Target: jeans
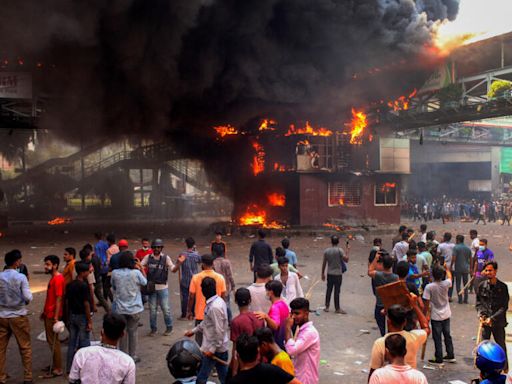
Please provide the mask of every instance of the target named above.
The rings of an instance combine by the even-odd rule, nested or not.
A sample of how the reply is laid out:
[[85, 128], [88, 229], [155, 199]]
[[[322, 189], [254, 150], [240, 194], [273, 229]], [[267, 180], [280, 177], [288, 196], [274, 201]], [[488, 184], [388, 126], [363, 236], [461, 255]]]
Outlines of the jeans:
[[106, 274], [101, 274], [101, 278], [103, 293], [104, 300], [107, 301], [110, 299], [111, 303], [113, 300], [113, 294], [111, 290], [111, 277]]
[[90, 332], [86, 330], [87, 323], [87, 319], [85, 314], [72, 314], [71, 312], [69, 319], [68, 327], [69, 331], [69, 338], [67, 354], [67, 358], [66, 369], [68, 374], [70, 371], [74, 356], [77, 350], [81, 348], [90, 346]]
[[492, 334], [494, 339], [497, 344], [501, 346], [505, 353], [507, 357], [506, 362], [505, 369], [508, 369], [508, 358], [505, 340], [505, 330], [504, 326], [494, 326], [490, 327], [484, 326], [482, 330], [482, 340], [489, 340]]
[[226, 295], [226, 301], [225, 299], [227, 309], [228, 323], [230, 326], [232, 319], [232, 311], [230, 305], [230, 299], [231, 295], [230, 292], [227, 292]]
[[137, 357], [138, 333], [138, 325], [140, 318], [139, 314], [128, 315], [130, 314], [120, 314], [125, 319], [126, 323], [126, 330], [124, 336], [120, 339], [119, 343], [119, 347], [121, 351], [127, 353], [133, 358]]
[[108, 302], [105, 298], [103, 292], [103, 283], [99, 279], [94, 285], [94, 293], [100, 305], [104, 308], [105, 312], [109, 312], [110, 310], [110, 306]]
[[[468, 283], [468, 279], [469, 275], [468, 273], [455, 272], [455, 276], [456, 288], [458, 294], [462, 288]], [[467, 287], [464, 291], [464, 303], [468, 304], [468, 290]], [[458, 300], [459, 304], [463, 302], [463, 298], [462, 295], [458, 295]]]
[[50, 349], [53, 353], [51, 366], [53, 371], [61, 371], [62, 367], [61, 344], [57, 334], [53, 332], [53, 327], [54, 323], [53, 319], [45, 317], [44, 322], [46, 339]]
[[443, 358], [442, 339], [442, 335], [444, 338], [446, 353], [448, 358], [454, 358], [454, 352], [452, 340], [450, 333], [450, 318], [441, 321], [431, 320], [432, 332], [432, 336], [434, 341], [435, 351], [435, 356], [436, 362], [442, 362]]
[[27, 316], [18, 316], [20, 317], [8, 318], [0, 318], [0, 382], [3, 382], [7, 380], [7, 375], [5, 369], [5, 363], [8, 343], [11, 336], [14, 335], [18, 345], [24, 370], [24, 381], [28, 382], [32, 381], [32, 353], [30, 333], [30, 324]]
[[327, 274], [327, 287], [325, 303], [327, 309], [330, 305], [330, 301], [333, 288], [334, 288], [334, 301], [335, 309], [338, 310], [340, 309], [340, 293], [342, 282], [342, 275], [331, 275]]
[[382, 309], [383, 311], [384, 307], [385, 306], [375, 305], [374, 314], [375, 319], [380, 331], [381, 336], [384, 336], [386, 332], [386, 316], [382, 314]]
[[[199, 371], [196, 382], [198, 384], [206, 384], [209, 376], [214, 366], [216, 367], [220, 383], [225, 384], [227, 376], [228, 370], [228, 366], [219, 363], [214, 360], [207, 357], [203, 355]], [[224, 352], [215, 352], [215, 356], [225, 361], [228, 361], [228, 351]]]
[[173, 324], [172, 321], [171, 310], [169, 300], [169, 292], [168, 288], [166, 288], [161, 290], [157, 290], [149, 296], [150, 318], [150, 325], [151, 331], [156, 332], [157, 330], [157, 308], [159, 305], [163, 313], [165, 324], [167, 329], [172, 328]]
[[180, 285], [180, 289], [181, 309], [181, 317], [184, 318], [187, 316], [187, 310], [189, 294], [189, 286], [186, 286]]

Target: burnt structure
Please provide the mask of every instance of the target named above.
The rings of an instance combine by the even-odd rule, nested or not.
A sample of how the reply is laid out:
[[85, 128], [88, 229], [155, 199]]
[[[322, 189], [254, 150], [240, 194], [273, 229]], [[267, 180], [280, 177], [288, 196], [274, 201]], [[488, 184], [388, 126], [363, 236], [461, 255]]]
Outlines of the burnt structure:
[[299, 135], [285, 136], [264, 136], [259, 139], [259, 147], [264, 153], [264, 164], [253, 177], [237, 189], [234, 199], [235, 208], [234, 215], [243, 224], [263, 224], [272, 227], [286, 224], [306, 226], [333, 225], [357, 225], [383, 223], [398, 223], [400, 219], [400, 188], [402, 175], [409, 173], [409, 141], [398, 139], [383, 139], [366, 137], [361, 144], [350, 144], [350, 133], [335, 132], [328, 136]]

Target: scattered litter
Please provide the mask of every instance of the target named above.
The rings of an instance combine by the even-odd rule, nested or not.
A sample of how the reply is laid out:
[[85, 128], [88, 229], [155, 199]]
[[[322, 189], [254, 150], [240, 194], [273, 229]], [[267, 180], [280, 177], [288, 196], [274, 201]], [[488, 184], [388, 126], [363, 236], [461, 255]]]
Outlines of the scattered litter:
[[307, 275], [306, 275], [302, 277], [305, 278], [303, 279], [310, 280], [310, 277]]
[[467, 384], [463, 381], [459, 380], [453, 380], [448, 382], [450, 383], [448, 384]]
[[253, 234], [252, 234], [247, 237], [251, 238], [253, 238], [257, 237]]
[[325, 238], [321, 236], [317, 236], [314, 240], [316, 241], [318, 240], [322, 240]]
[[320, 365], [327, 365], [328, 363], [328, 361], [324, 359], [321, 359], [320, 361]]
[[344, 373], [336, 371], [335, 370], [334, 375], [336, 375], [343, 376], [344, 374]]
[[354, 364], [358, 365], [362, 365], [362, 361], [357, 360], [357, 361], [354, 362]]
[[472, 339], [474, 341], [478, 338], [475, 336], [473, 336]]
[[36, 248], [38, 247], [34, 246], [29, 247], [32, 249], [38, 249]]
[[44, 342], [48, 341], [46, 339], [46, 334], [44, 330], [43, 332], [42, 332], [37, 336], [37, 340]]
[[356, 234], [355, 237], [356, 240], [363, 242], [365, 241], [365, 239], [362, 235], [358, 234]]
[[424, 364], [426, 365], [423, 365], [423, 369], [434, 370], [436, 370], [436, 368], [432, 366], [428, 365]]
[[370, 334], [370, 330], [365, 329], [361, 329], [358, 331], [362, 334]]
[[369, 372], [368, 369], [362, 369], [361, 372], [367, 374]]

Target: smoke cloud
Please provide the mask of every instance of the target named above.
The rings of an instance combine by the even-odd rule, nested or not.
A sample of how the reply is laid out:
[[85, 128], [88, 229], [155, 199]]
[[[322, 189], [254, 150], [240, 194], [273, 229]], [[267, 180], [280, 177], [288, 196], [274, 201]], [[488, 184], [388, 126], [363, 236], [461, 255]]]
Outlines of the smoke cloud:
[[[259, 117], [272, 116], [287, 122], [308, 117], [328, 124], [344, 120], [343, 114], [351, 105], [386, 93], [391, 94], [409, 90], [411, 83], [422, 81], [417, 59], [425, 45], [429, 43], [433, 26], [439, 20], [456, 18], [459, 0], [116, 0], [112, 1], [26, 0], [3, 0], [0, 16], [0, 51], [4, 58], [23, 57], [28, 61], [41, 61], [46, 65], [35, 78], [41, 95], [49, 96], [41, 127], [55, 129], [69, 140], [136, 134], [148, 137], [169, 137], [186, 155], [209, 160], [209, 167], [218, 169], [224, 162], [241, 156], [239, 148], [212, 149], [212, 125], [230, 123], [238, 126], [247, 125]], [[378, 81], [354, 82], [353, 73], [407, 59], [408, 73], [393, 73]]]

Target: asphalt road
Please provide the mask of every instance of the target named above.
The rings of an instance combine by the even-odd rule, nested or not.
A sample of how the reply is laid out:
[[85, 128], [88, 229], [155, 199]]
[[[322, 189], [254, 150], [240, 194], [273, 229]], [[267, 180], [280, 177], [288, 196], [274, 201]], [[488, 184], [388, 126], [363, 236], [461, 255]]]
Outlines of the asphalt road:
[[[363, 231], [359, 233], [365, 238], [351, 241], [350, 260], [347, 273], [343, 276], [342, 295], [342, 306], [348, 314], [342, 315], [320, 311], [311, 317], [321, 336], [321, 353], [320, 382], [325, 384], [336, 383], [366, 383], [370, 353], [373, 342], [379, 335], [373, 316], [374, 298], [367, 274], [367, 259], [373, 237], [383, 237], [385, 249], [390, 247], [392, 234], [388, 227], [387, 234], [378, 234]], [[91, 234], [94, 230], [113, 230], [117, 233], [128, 237], [132, 249], [137, 249], [139, 236], [162, 237], [166, 244], [164, 251], [174, 259], [183, 247], [183, 238], [200, 232], [203, 226], [192, 223], [178, 226], [140, 222], [127, 224], [123, 222], [111, 223], [98, 222], [86, 224], [74, 223], [56, 227], [49, 227], [45, 224], [17, 226], [10, 229], [5, 237], [0, 239], [0, 250], [2, 254], [13, 248], [19, 248], [24, 253], [24, 260], [32, 274], [30, 284], [35, 296], [30, 306], [33, 341], [33, 368], [36, 379], [41, 368], [48, 365], [50, 356], [48, 346], [35, 338], [43, 331], [43, 326], [38, 317], [43, 305], [48, 276], [43, 274], [43, 257], [49, 254], [62, 255], [64, 247], [71, 246], [78, 248], [87, 242], [93, 242]], [[452, 304], [452, 334], [457, 364], [446, 364], [444, 369], [432, 370], [423, 368], [423, 364], [419, 359], [418, 368], [424, 372], [431, 383], [447, 383], [453, 380], [469, 381], [478, 375], [472, 364], [472, 353], [478, 323], [474, 306], [475, 295], [470, 295], [470, 305]], [[139, 356], [143, 359], [137, 366], [137, 382], [153, 383], [173, 381], [165, 365], [165, 356], [173, 342], [182, 337], [185, 331], [193, 326], [192, 322], [175, 321], [173, 334], [169, 336], [146, 337], [149, 330], [149, 313], [147, 309], [142, 317], [144, 326], [139, 328]], [[438, 221], [427, 223], [430, 229], [436, 230], [439, 238], [446, 231], [467, 235], [470, 229], [477, 228], [483, 237], [489, 238], [489, 246], [495, 253], [499, 266], [498, 277], [504, 281], [512, 281], [511, 256], [508, 250], [510, 228], [493, 223], [484, 226], [457, 222], [443, 225]], [[319, 279], [323, 248], [329, 246], [328, 234], [310, 234], [291, 236], [291, 248], [297, 252], [301, 272], [308, 276], [310, 280], [302, 280], [304, 291], [308, 291], [313, 282]], [[232, 262], [236, 287], [248, 286], [252, 281], [252, 275], [248, 267], [248, 250], [253, 239], [248, 236], [232, 236], [225, 239], [228, 245], [228, 256]], [[9, 344], [7, 359], [8, 372], [11, 377], [10, 382], [22, 381], [22, 367], [14, 337]], [[177, 275], [170, 274], [171, 303], [174, 319], [178, 316], [179, 297]], [[321, 282], [312, 288], [311, 299], [313, 309], [324, 306], [325, 283]], [[207, 252], [212, 236], [196, 235], [199, 253]], [[103, 311], [101, 307], [95, 318], [94, 338], [98, 339]], [[270, 236], [267, 241], [275, 248], [281, 240], [281, 236]], [[433, 357], [433, 342], [429, 337], [426, 359]], [[159, 333], [164, 332], [163, 317], [159, 315]], [[56, 383], [67, 382], [61, 378], [50, 380]], [[417, 230], [419, 223], [408, 223]]]

